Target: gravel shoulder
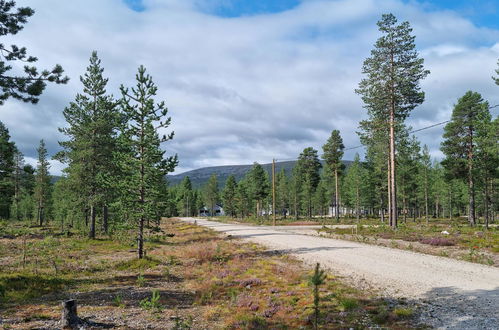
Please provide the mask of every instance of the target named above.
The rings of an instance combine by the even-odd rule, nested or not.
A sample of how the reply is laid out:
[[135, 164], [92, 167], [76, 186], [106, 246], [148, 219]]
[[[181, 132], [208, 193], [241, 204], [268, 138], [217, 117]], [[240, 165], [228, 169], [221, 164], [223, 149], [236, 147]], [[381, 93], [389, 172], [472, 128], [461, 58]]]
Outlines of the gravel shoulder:
[[357, 286], [378, 288], [382, 296], [404, 297], [411, 301], [416, 301], [424, 306], [421, 312], [422, 321], [437, 328], [450, 329], [499, 329], [499, 268], [429, 255], [348, 241], [310, 236], [296, 233], [282, 228], [274, 228], [267, 226], [252, 226], [221, 223], [198, 218], [181, 218], [185, 221], [193, 222], [230, 235], [264, 245], [277, 251], [291, 254], [311, 265], [319, 262], [333, 272], [345, 278]]

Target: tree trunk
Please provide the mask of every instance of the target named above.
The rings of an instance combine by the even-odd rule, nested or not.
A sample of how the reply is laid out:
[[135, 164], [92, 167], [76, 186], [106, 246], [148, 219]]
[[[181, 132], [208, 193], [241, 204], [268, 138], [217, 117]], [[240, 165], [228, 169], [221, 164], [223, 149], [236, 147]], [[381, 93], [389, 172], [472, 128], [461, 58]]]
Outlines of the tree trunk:
[[425, 166], [425, 214], [426, 224], [430, 223], [429, 222], [429, 218], [428, 214], [429, 210], [428, 201], [428, 183], [427, 170]]
[[339, 221], [339, 191], [338, 176], [338, 172], [337, 167], [334, 172], [335, 178], [335, 216], [338, 223]]
[[393, 228], [397, 228], [397, 221], [398, 213], [397, 215], [396, 184], [396, 163], [395, 156], [396, 158], [395, 149], [395, 120], [394, 115], [395, 117], [395, 111], [393, 103], [390, 112], [390, 164], [390, 205], [391, 209], [390, 213], [391, 217], [391, 224]]
[[475, 198], [474, 183], [473, 178], [471, 174], [472, 170], [472, 166], [470, 166], [469, 169], [469, 179], [468, 183], [469, 195], [469, 209], [468, 216], [469, 222], [471, 226], [475, 226], [476, 225], [475, 212]]
[[141, 259], [142, 259], [144, 255], [143, 242], [144, 244], [143, 236], [144, 226], [145, 220], [143, 216], [142, 215], [139, 221], [138, 241], [138, 258]]
[[96, 209], [94, 205], [91, 205], [90, 210], [90, 219], [89, 238], [91, 239], [95, 239], [95, 234], [96, 216]]
[[78, 316], [77, 315], [77, 307], [76, 300], [69, 300], [62, 303], [63, 309], [61, 323], [62, 328], [65, 329], [74, 329], [78, 326], [79, 320]]
[[103, 207], [103, 229], [104, 233], [108, 234], [108, 207], [109, 206], [105, 205]]
[[356, 219], [358, 223], [360, 219], [360, 196], [359, 189], [359, 185], [357, 182], [356, 193]]

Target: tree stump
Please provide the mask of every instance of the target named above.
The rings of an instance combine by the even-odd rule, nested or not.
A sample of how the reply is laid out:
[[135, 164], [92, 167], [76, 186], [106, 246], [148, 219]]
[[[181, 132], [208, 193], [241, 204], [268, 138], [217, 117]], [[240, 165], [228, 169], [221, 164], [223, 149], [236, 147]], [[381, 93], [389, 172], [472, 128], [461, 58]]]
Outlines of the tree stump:
[[78, 324], [79, 323], [79, 319], [77, 315], [77, 307], [76, 300], [67, 300], [69, 301], [65, 301], [62, 303], [63, 309], [62, 318], [61, 323], [62, 321], [62, 327], [65, 329], [71, 329], [75, 328]]

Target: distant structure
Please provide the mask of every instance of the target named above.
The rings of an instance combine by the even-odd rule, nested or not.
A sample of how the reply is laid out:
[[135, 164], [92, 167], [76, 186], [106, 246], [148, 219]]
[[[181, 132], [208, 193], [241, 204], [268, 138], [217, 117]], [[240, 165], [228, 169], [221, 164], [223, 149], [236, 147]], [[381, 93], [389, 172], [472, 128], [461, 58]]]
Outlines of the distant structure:
[[218, 204], [216, 204], [214, 208], [214, 214], [212, 215], [211, 212], [211, 208], [204, 206], [199, 210], [199, 216], [225, 216], [224, 210], [222, 206]]

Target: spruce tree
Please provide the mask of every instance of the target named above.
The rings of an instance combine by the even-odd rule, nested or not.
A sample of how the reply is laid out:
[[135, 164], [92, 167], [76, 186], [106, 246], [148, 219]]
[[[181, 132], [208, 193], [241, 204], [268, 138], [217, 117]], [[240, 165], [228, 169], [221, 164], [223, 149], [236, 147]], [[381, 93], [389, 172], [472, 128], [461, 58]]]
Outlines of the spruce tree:
[[15, 154], [17, 150], [14, 143], [10, 139], [9, 131], [4, 124], [0, 121], [0, 218], [4, 218], [6, 219], [10, 217], [10, 207], [12, 202], [12, 198], [14, 194], [14, 188], [12, 178], [15, 167]]
[[384, 14], [377, 24], [380, 31], [383, 35], [375, 42], [375, 47], [371, 52], [371, 56], [364, 61], [362, 72], [366, 76], [359, 84], [359, 88], [355, 91], [361, 95], [369, 116], [370, 121], [385, 131], [389, 141], [388, 173], [389, 189], [390, 223], [393, 227], [397, 227], [397, 217], [396, 164], [396, 134], [397, 126], [403, 123], [413, 109], [424, 101], [424, 94], [420, 87], [420, 80], [424, 79], [430, 72], [423, 67], [424, 60], [420, 58], [415, 48], [415, 37], [411, 35], [412, 29], [408, 21], [397, 25], [397, 18], [392, 14]]
[[485, 121], [490, 121], [490, 114], [488, 104], [479, 93], [468, 91], [464, 96], [459, 99], [453, 110], [450, 122], [445, 126], [443, 136], [444, 140], [441, 145], [441, 149], [446, 158], [441, 162], [448, 172], [450, 178], [459, 179], [465, 178], [467, 185], [469, 201], [468, 219], [471, 226], [476, 225], [475, 198], [475, 185], [477, 177], [476, 154], [477, 142], [477, 129], [484, 124]]
[[50, 165], [48, 161], [48, 155], [45, 143], [43, 139], [42, 139], [37, 149], [38, 155], [38, 161], [37, 163], [35, 179], [34, 196], [36, 204], [37, 218], [37, 222], [39, 226], [43, 226], [45, 218], [46, 219], [50, 195], [50, 178], [49, 171]]
[[224, 188], [222, 192], [222, 198], [224, 210], [226, 214], [232, 217], [236, 217], [236, 196], [237, 184], [234, 176], [230, 175], [227, 179]]
[[[83, 93], [77, 94], [74, 102], [64, 109], [63, 114], [69, 126], [58, 129], [70, 139], [59, 143], [65, 149], [56, 155], [57, 159], [69, 165], [65, 170], [74, 189], [80, 193], [84, 206], [90, 210], [90, 226], [88, 236], [95, 239], [96, 231], [96, 220], [97, 210], [100, 206], [104, 207], [104, 216], [107, 211], [107, 206], [113, 193], [114, 178], [117, 170], [112, 155], [117, 148], [116, 135], [121, 120], [113, 97], [106, 95], [106, 86], [109, 80], [103, 77], [103, 68], [95, 50], [90, 57], [90, 63], [80, 80], [83, 86]], [[105, 217], [103, 226], [105, 231], [107, 230], [107, 217]]]
[[328, 166], [329, 170], [333, 171], [334, 177], [334, 196], [335, 216], [337, 221], [339, 221], [339, 202], [340, 198], [339, 183], [339, 177], [340, 173], [343, 168], [343, 165], [341, 161], [344, 153], [344, 145], [339, 130], [333, 130], [331, 134], [326, 143], [322, 147], [324, 152], [322, 157], [325, 161]]
[[[33, 65], [38, 59], [27, 54], [27, 48], [11, 44], [10, 48], [5, 45], [0, 43], [0, 105], [3, 105], [6, 100], [11, 97], [25, 102], [37, 103], [40, 96], [44, 90], [47, 82], [59, 84], [65, 84], [70, 78], [62, 76], [64, 71], [60, 65], [56, 65], [53, 69], [40, 71]], [[0, 3], [0, 36], [14, 35], [22, 30], [29, 17], [34, 14], [34, 9], [27, 7], [16, 7], [15, 1], [10, 1], [2, 0]], [[23, 65], [23, 74], [11, 72], [15, 67]]]
[[123, 205], [127, 211], [129, 219], [137, 224], [138, 258], [144, 258], [144, 227], [150, 220], [158, 221], [158, 205], [160, 198], [161, 185], [166, 185], [164, 177], [167, 173], [172, 172], [178, 163], [177, 156], [164, 157], [165, 151], [161, 149], [161, 143], [171, 140], [173, 136], [173, 132], [160, 138], [158, 133], [159, 129], [165, 129], [171, 124], [171, 117], [167, 117], [168, 110], [164, 101], [156, 103], [154, 99], [157, 93], [157, 88], [152, 79], [144, 67], [140, 66], [136, 75], [136, 86], [128, 89], [122, 85], [120, 89], [122, 94], [121, 107], [127, 122], [122, 129], [122, 133], [119, 140], [121, 144], [119, 149], [115, 153], [115, 158], [119, 165], [122, 174], [119, 183]]
[[306, 203], [305, 207], [308, 217], [312, 218], [312, 203], [314, 194], [318, 185], [320, 181], [320, 170], [322, 166], [318, 157], [318, 151], [310, 147], [308, 147], [303, 150], [303, 152], [299, 155], [298, 160], [296, 165], [298, 173], [302, 180], [304, 198]]

